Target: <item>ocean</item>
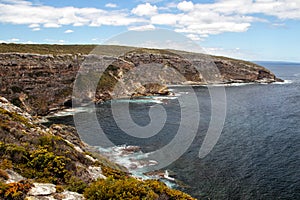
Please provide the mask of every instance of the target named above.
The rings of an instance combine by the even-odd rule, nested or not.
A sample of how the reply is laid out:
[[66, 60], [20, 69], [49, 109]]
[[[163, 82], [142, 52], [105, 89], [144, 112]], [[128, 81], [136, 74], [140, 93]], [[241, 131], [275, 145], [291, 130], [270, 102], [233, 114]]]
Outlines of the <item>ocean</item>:
[[[262, 84], [246, 84], [226, 86], [226, 117], [222, 132], [216, 144], [210, 153], [203, 158], [199, 158], [199, 150], [209, 127], [211, 117], [211, 98], [207, 86], [197, 86], [193, 87], [199, 103], [199, 109], [198, 113], [200, 117], [198, 128], [190, 146], [185, 149], [184, 154], [164, 168], [170, 172], [171, 176], [183, 182], [176, 187], [199, 199], [300, 199], [300, 85], [300, 64], [265, 62], [261, 63], [285, 81], [284, 83]], [[177, 96], [183, 96], [188, 99], [192, 97], [185, 87], [171, 86], [172, 91], [176, 94], [173, 98], [157, 99], [150, 98], [129, 101], [125, 99], [110, 101], [96, 107], [98, 121], [108, 139], [115, 145], [132, 145], [139, 146], [144, 153], [150, 153], [164, 147], [176, 137], [180, 123], [182, 112], [181, 106], [192, 106], [188, 100], [185, 105], [179, 104]], [[134, 122], [142, 127], [152, 122], [149, 112], [153, 106], [160, 104], [166, 111], [166, 120], [161, 130], [156, 134], [147, 138], [137, 138], [123, 131], [114, 120], [111, 105], [116, 104], [119, 113], [129, 104], [129, 112]], [[70, 115], [50, 118], [53, 123], [57, 122], [74, 125], [73, 119]], [[190, 119], [184, 127], [187, 131], [194, 126], [194, 120]], [[88, 113], [82, 112], [82, 124], [88, 123], [85, 116]], [[97, 141], [96, 134], [91, 135], [91, 141]], [[166, 158], [174, 152], [163, 152]], [[98, 146], [97, 142], [92, 144]]]

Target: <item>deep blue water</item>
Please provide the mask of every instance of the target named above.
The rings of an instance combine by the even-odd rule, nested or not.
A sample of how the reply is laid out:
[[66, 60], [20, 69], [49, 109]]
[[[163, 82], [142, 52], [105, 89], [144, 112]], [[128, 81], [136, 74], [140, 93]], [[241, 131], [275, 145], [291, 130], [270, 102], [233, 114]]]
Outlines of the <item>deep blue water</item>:
[[[284, 66], [264, 63], [266, 67], [275, 73], [278, 77], [292, 82], [285, 84], [256, 84], [226, 87], [227, 113], [223, 130], [218, 142], [211, 152], [203, 159], [198, 158], [199, 149], [207, 130], [211, 115], [210, 105], [210, 96], [206, 87], [193, 87], [199, 100], [200, 112], [200, 123], [197, 135], [189, 149], [176, 161], [167, 167], [174, 175], [178, 179], [185, 183], [186, 187], [180, 188], [197, 198], [213, 199], [300, 199], [300, 69], [300, 65], [290, 65]], [[141, 146], [144, 152], [150, 152], [163, 147], [173, 139], [179, 126], [181, 114], [178, 100], [167, 100], [163, 105], [167, 111], [167, 121], [163, 129], [156, 135], [150, 138], [144, 139], [132, 137], [120, 130], [112, 117], [109, 102], [97, 107], [98, 119], [107, 136], [117, 145], [125, 144]], [[130, 103], [130, 112], [133, 119], [137, 124], [144, 126], [150, 122], [148, 112], [153, 103]], [[186, 96], [184, 87], [175, 87], [174, 91]], [[70, 118], [64, 118], [65, 123], [72, 123]], [[122, 104], [120, 100], [119, 105], [122, 113]]]

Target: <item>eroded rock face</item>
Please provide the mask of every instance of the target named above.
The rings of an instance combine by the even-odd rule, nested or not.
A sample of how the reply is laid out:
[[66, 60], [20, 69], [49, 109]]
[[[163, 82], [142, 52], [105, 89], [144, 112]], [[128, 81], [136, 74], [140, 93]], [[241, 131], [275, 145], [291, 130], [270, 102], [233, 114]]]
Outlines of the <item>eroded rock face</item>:
[[[81, 86], [75, 99], [79, 103], [91, 101], [99, 102], [114, 98], [156, 94], [169, 94], [165, 89], [163, 93], [162, 87], [167, 84], [195, 84], [218, 83], [247, 82], [264, 82], [268, 83], [276, 81], [280, 81], [273, 73], [266, 69], [253, 63], [237, 60], [189, 53], [181, 54], [172, 53], [168, 51], [162, 50], [137, 49], [117, 58], [109, 56], [106, 57], [93, 55], [86, 56], [82, 55], [47, 55], [12, 53], [0, 54], [0, 94], [29, 113], [35, 115], [46, 115], [50, 112], [72, 106], [71, 99], [73, 89], [74, 81], [77, 80], [81, 81]], [[86, 68], [78, 75], [77, 72], [83, 64]], [[100, 66], [102, 62], [104, 66], [105, 72]], [[97, 88], [92, 88], [96, 80]], [[161, 87], [154, 86], [153, 83], [159, 84]], [[99, 76], [103, 72], [101, 80]]]
[[62, 55], [58, 56], [10, 53], [12, 54], [0, 54], [0, 75], [1, 95], [7, 98], [15, 104], [21, 107], [31, 114], [46, 115], [49, 111], [61, 106], [72, 95], [72, 85], [81, 62], [83, 58], [75, 55]]
[[214, 62], [219, 70], [223, 78], [223, 82], [227, 82], [231, 83], [238, 82], [250, 82], [267, 83], [271, 83], [277, 81], [283, 81], [279, 79], [272, 73], [272, 72], [265, 68], [250, 62], [248, 62], [237, 60], [229, 59], [231, 60], [225, 60], [220, 58], [216, 58]]

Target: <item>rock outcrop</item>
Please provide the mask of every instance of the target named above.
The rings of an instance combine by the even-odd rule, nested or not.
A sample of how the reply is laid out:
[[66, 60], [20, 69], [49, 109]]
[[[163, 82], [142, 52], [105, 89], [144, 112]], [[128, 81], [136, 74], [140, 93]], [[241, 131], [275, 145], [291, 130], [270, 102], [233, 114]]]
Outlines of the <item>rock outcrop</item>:
[[[268, 83], [276, 81], [280, 81], [274, 74], [265, 68], [255, 64], [248, 62], [226, 58], [183, 52], [147, 49], [137, 49], [132, 51], [132, 47], [128, 47], [128, 53], [125, 47], [122, 48], [123, 56], [114, 56], [70, 54], [46, 55], [19, 53], [4, 53], [0, 54], [0, 94], [8, 99], [14, 104], [34, 115], [46, 115], [57, 110], [68, 107], [72, 105], [71, 97], [73, 93], [74, 80], [80, 85], [76, 96], [79, 103], [91, 101], [99, 102], [113, 98], [128, 97], [144, 95], [150, 95], [169, 94], [164, 88], [166, 84], [201, 84], [222, 83], [245, 82], [261, 82]], [[95, 81], [98, 86], [94, 89]], [[119, 52], [117, 47], [115, 46], [116, 51]], [[80, 68], [80, 74], [77, 73]]]

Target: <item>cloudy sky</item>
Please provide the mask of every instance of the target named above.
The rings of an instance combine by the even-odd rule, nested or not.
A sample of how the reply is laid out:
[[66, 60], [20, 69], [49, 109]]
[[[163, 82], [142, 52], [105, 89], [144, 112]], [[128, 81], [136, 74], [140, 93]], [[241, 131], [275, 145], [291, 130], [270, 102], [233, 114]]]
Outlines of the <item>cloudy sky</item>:
[[130, 30], [140, 31], [147, 30], [168, 29], [184, 35], [197, 43], [208, 53], [227, 56], [249, 60], [267, 60], [300, 61], [300, 0], [195, 0], [191, 1], [173, 0], [135, 0], [131, 1], [103, 0], [13, 0], [0, 0], [0, 42], [29, 43], [86, 44], [101, 44], [112, 37]]

